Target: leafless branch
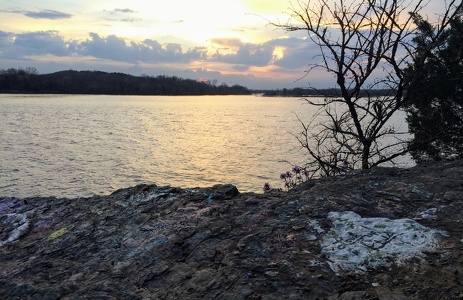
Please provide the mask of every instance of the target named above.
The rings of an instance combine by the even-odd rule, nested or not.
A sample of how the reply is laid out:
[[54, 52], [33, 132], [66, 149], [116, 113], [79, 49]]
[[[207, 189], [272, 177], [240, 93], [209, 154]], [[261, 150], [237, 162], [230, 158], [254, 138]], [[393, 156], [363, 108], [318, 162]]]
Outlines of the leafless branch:
[[[309, 67], [307, 75], [317, 69], [321, 69], [334, 75], [340, 92], [340, 97], [325, 97], [323, 101], [307, 98], [307, 102], [314, 107], [319, 108], [317, 115], [307, 124], [298, 118], [303, 130], [298, 138], [301, 146], [307, 149], [313, 161], [308, 163], [322, 175], [330, 175], [339, 168], [338, 163], [348, 157], [353, 166], [360, 162], [362, 168], [367, 168], [387, 162], [409, 151], [406, 140], [400, 140], [384, 146], [379, 146], [379, 140], [397, 134], [397, 130], [387, 125], [393, 117], [407, 102], [406, 90], [411, 78], [405, 79], [404, 72], [405, 67], [412, 63], [420, 65], [416, 60], [411, 39], [415, 32], [414, 19], [429, 2], [424, 0], [356, 0], [352, 1], [334, 0], [297, 0], [291, 3], [289, 14], [291, 19], [284, 23], [270, 23], [275, 27], [289, 31], [306, 31], [310, 41], [319, 48], [320, 54]], [[451, 0], [446, 3], [445, 8], [438, 21], [435, 37], [436, 41], [448, 26], [460, 4], [455, 0]], [[368, 92], [378, 87], [391, 90], [388, 95], [380, 97], [373, 96]], [[420, 56], [421, 61], [427, 57]]]

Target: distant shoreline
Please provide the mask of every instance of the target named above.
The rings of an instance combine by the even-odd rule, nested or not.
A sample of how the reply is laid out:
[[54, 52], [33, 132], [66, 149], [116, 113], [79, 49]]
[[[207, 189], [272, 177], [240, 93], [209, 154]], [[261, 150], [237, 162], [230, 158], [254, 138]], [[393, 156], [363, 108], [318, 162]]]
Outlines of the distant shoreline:
[[238, 85], [228, 86], [226, 83], [218, 84], [190, 79], [184, 79], [176, 77], [162, 76], [150, 77], [152, 76], [136, 76], [120, 73], [110, 73], [98, 71], [79, 71], [71, 70], [63, 71], [47, 74], [34, 74], [28, 73], [24, 70], [9, 69], [7, 70], [0, 70], [0, 93], [19, 94], [58, 94], [113, 95], [158, 95], [162, 96], [171, 95], [186, 95], [190, 96], [199, 95], [248, 95], [252, 94], [251, 90], [243, 86]]
[[[321, 97], [341, 97], [341, 91], [336, 88], [326, 88], [322, 89], [314, 88], [252, 89], [239, 85], [230, 86], [225, 83], [217, 84], [216, 80], [208, 81], [181, 78], [173, 76], [137, 76], [121, 73], [111, 73], [99, 71], [84, 71], [68, 70], [45, 74], [38, 74], [27, 70], [10, 68], [6, 70], [0, 68], [0, 94], [29, 94], [102, 95], [122, 95], [167, 96], [246, 95], [259, 95], [265, 97], [300, 97], [304, 98]], [[371, 90], [362, 90], [357, 94], [361, 97], [368, 95], [373, 97], [394, 95], [395, 91], [388, 89], [373, 89]]]

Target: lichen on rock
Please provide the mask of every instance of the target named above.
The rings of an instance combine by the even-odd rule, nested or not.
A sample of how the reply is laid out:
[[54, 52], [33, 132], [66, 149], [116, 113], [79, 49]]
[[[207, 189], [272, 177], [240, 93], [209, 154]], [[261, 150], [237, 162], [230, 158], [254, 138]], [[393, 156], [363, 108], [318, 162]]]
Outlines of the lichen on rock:
[[330, 268], [336, 273], [347, 272], [362, 272], [380, 267], [387, 267], [394, 263], [400, 264], [411, 258], [421, 258], [424, 252], [433, 252], [439, 247], [439, 237], [447, 235], [444, 231], [428, 228], [411, 219], [400, 219], [394, 220], [387, 218], [364, 218], [350, 210], [345, 212], [330, 212], [327, 217], [333, 223], [330, 231], [324, 235], [321, 244], [321, 252], [327, 255]]

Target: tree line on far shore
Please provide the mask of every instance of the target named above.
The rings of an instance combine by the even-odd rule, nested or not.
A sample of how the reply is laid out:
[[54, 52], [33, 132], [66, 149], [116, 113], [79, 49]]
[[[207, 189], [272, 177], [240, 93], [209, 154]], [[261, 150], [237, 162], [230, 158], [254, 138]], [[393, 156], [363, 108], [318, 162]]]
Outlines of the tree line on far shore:
[[[341, 97], [343, 92], [338, 88], [328, 88], [324, 89], [310, 88], [290, 88], [292, 89], [282, 88], [284, 89], [268, 90], [261, 91], [263, 96], [272, 97]], [[359, 95], [360, 97], [379, 96], [388, 96], [395, 93], [395, 91], [390, 89], [377, 89], [373, 90], [364, 90], [360, 91]]]
[[238, 85], [229, 86], [224, 83], [219, 85], [209, 83], [190, 79], [185, 79], [177, 77], [161, 76], [152, 77], [150, 76], [136, 76], [120, 73], [110, 73], [99, 71], [81, 71], [69, 70], [46, 74], [38, 74], [36, 68], [31, 67], [24, 69], [12, 69], [0, 70], [0, 93], [32, 93], [47, 94], [97, 94], [120, 95], [243, 95], [252, 94], [248, 88]]

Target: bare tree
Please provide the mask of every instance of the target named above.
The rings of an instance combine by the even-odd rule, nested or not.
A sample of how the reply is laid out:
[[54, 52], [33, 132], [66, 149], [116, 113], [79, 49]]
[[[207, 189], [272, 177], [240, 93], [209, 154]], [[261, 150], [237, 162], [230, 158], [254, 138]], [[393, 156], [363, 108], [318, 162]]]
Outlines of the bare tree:
[[[416, 0], [308, 0], [293, 2], [290, 8], [290, 21], [284, 24], [272, 23], [275, 27], [290, 31], [306, 31], [310, 41], [319, 47], [320, 55], [314, 58], [314, 63], [309, 66], [308, 74], [317, 69], [322, 69], [332, 74], [340, 91], [339, 97], [324, 97], [323, 101], [316, 101], [310, 98], [305, 99], [312, 105], [320, 107], [317, 116], [308, 124], [301, 121], [303, 128], [302, 134], [298, 138], [302, 146], [308, 150], [312, 158], [312, 169], [323, 175], [330, 175], [346, 168], [348, 159], [349, 167], [366, 169], [387, 162], [393, 162], [395, 158], [408, 152], [406, 140], [391, 122], [391, 117], [401, 109], [407, 101], [407, 88], [411, 77], [404, 75], [404, 68], [410, 64], [421, 65], [414, 60], [414, 45], [411, 41], [416, 29], [412, 20], [427, 5], [429, 1]], [[462, 5], [455, 0], [442, 3], [443, 9], [438, 15], [436, 22], [436, 40], [448, 25], [458, 7]], [[369, 91], [381, 89], [387, 91], [379, 97]], [[427, 57], [419, 57], [424, 61]], [[415, 71], [420, 72], [419, 66]]]
[[25, 70], [26, 74], [31, 75], [38, 75], [38, 72], [36, 68], [34, 67], [27, 67]]

